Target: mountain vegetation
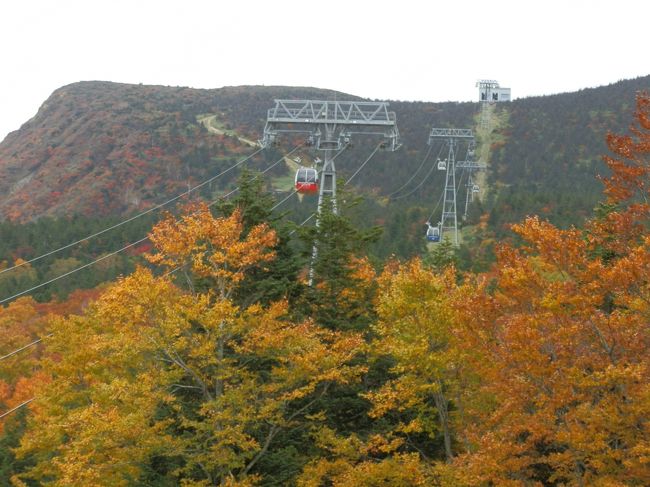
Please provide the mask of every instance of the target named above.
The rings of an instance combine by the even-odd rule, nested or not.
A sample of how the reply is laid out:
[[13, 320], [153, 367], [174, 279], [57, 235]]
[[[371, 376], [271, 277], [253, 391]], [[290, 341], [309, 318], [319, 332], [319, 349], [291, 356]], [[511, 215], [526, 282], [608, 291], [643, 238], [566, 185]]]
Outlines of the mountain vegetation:
[[[280, 204], [287, 194], [273, 187], [288, 169], [259, 173], [284, 154], [279, 150], [256, 157], [245, 169], [181, 199], [176, 204], [100, 234], [132, 212], [145, 210], [210, 176], [221, 159], [222, 171], [253, 152], [245, 140], [255, 140], [262, 98], [289, 95], [286, 88], [195, 90], [88, 83], [63, 88], [28, 124], [0, 145], [5, 196], [2, 203], [0, 288], [7, 294], [0, 311], [0, 485], [171, 486], [468, 486], [641, 486], [650, 484], [650, 234], [650, 95], [639, 93], [628, 102], [626, 91], [647, 78], [578, 93], [495, 106], [500, 122], [490, 140], [486, 196], [471, 208], [460, 249], [444, 241], [428, 252], [419, 226], [430, 213], [430, 187], [392, 204], [388, 197], [424, 159], [423, 141], [430, 125], [473, 125], [477, 105], [394, 103], [404, 137], [404, 153], [383, 153], [368, 170], [362, 185], [342, 185], [337, 208], [326, 198], [318, 226], [299, 226], [315, 209], [313, 196]], [[67, 172], [54, 169], [78, 162], [73, 133], [84, 131], [90, 119], [69, 132], [50, 132], [48, 117], [74, 109], [65, 99], [80, 96], [119, 128], [134, 105], [144, 117], [103, 147], [107, 154], [78, 172], [78, 189], [59, 199], [35, 194], [33, 203], [21, 206], [20, 199]], [[123, 116], [97, 94], [116, 89], [131, 94]], [[367, 141], [358, 142], [339, 166], [344, 174], [370, 152]], [[612, 96], [584, 118], [582, 103], [599, 90]], [[198, 120], [207, 113], [219, 113], [222, 134], [212, 131]], [[70, 272], [69, 276], [21, 297], [11, 295]], [[52, 156], [38, 156], [41, 137], [57, 143]], [[132, 180], [138, 200], [116, 198]], [[570, 181], [574, 192], [563, 201], [552, 196]], [[173, 179], [145, 180], [158, 174], [165, 160]], [[143, 239], [126, 253], [110, 255], [118, 247]], [[101, 256], [110, 256], [89, 269], [74, 270]], [[316, 97], [318, 90], [301, 89], [292, 96]], [[46, 255], [51, 249], [77, 241], [59, 254]], [[186, 173], [173, 172], [192, 159], [194, 165]], [[158, 139], [144, 140], [145, 128]], [[170, 99], [156, 94], [176, 90]], [[572, 125], [589, 121], [588, 130]]]
[[[240, 170], [265, 170], [286, 150], [271, 149], [255, 155], [243, 166], [231, 170], [232, 166], [254, 152], [245, 141], [259, 139], [266, 111], [276, 98], [358, 99], [346, 94], [309, 88], [267, 87], [231, 87], [213, 90], [132, 85], [103, 82], [85, 82], [68, 85], [54, 92], [34, 117], [0, 143], [0, 217], [3, 221], [0, 258], [6, 268], [18, 259], [28, 260], [49, 249], [83, 237], [121, 217], [149, 210], [148, 218], [132, 222], [127, 232], [107, 234], [96, 244], [35, 263], [33, 272], [0, 282], [7, 296], [60, 271], [102, 256], [104, 252], [143, 237], [160, 215], [155, 206], [182, 194], [193, 186], [221, 173], [219, 177], [192, 192], [192, 196], [215, 200], [235, 187]], [[462, 268], [484, 269], [494, 258], [494, 239], [514, 238], [508, 227], [530, 214], [538, 214], [563, 228], [582, 223], [599, 201], [600, 184], [595, 177], [608, 172], [601, 158], [607, 131], [624, 131], [633, 108], [635, 92], [650, 87], [650, 76], [574, 93], [523, 99], [495, 107], [501, 123], [486, 143], [487, 174], [479, 200], [469, 206], [460, 255]], [[405, 258], [424, 253], [423, 221], [439, 219], [444, 174], [430, 169], [440, 148], [435, 145], [426, 159], [428, 131], [432, 127], [476, 127], [479, 103], [432, 103], [391, 101], [391, 107], [396, 113], [404, 146], [397, 153], [379, 152], [353, 182], [353, 192], [365, 196], [358, 208], [348, 213], [354, 224], [366, 229], [379, 224], [385, 231], [371, 247], [371, 255], [380, 260], [393, 254]], [[36, 295], [40, 299], [96, 284], [133, 268], [134, 261], [121, 260], [113, 274], [87, 272], [77, 285], [60, 285]], [[373, 142], [360, 137], [336, 162], [342, 177], [350, 176], [371, 151]], [[315, 204], [314, 197], [291, 199], [283, 205], [289, 219], [299, 222], [310, 216]], [[277, 189], [276, 182], [292, 179], [291, 169], [282, 164], [269, 170], [270, 186]], [[317, 155], [303, 148], [295, 154], [310, 162]], [[220, 130], [213, 130], [204, 120], [208, 119]]]
[[[19, 222], [43, 216], [69, 216], [73, 214], [104, 216], [146, 208], [225, 168], [249, 149], [233, 133], [257, 140], [264, 125], [265, 114], [275, 98], [358, 99], [352, 96], [319, 89], [278, 87], [239, 87], [205, 90], [83, 81], [56, 90], [34, 117], [0, 144], [0, 215]], [[497, 209], [502, 213], [510, 195], [529, 196], [531, 210], [542, 209], [552, 190], [560, 194], [569, 186], [572, 194], [584, 194], [578, 214], [587, 215], [597, 198], [598, 189], [593, 177], [602, 170], [603, 139], [608, 130], [623, 130], [632, 111], [635, 93], [650, 86], [649, 76], [573, 93], [517, 100], [498, 108], [508, 112], [508, 124], [499, 130], [502, 139], [491, 148], [489, 173], [491, 197], [497, 199]], [[404, 145], [400, 153], [380, 153], [357, 184], [366, 193], [384, 195], [398, 188], [417, 168], [424, 156], [430, 127], [475, 127], [479, 103], [432, 103], [391, 101], [391, 109], [395, 111]], [[339, 163], [343, 175], [354, 170], [356, 163], [366, 157], [370, 143], [360, 138]], [[411, 205], [415, 202], [432, 207], [431, 194], [440, 192], [441, 176], [434, 171], [431, 180], [405, 202]], [[203, 114], [214, 114], [226, 134], [209, 133], [197, 119]], [[237, 178], [233, 173], [214, 183], [220, 188]], [[255, 167], [262, 168], [267, 161], [259, 159]], [[504, 197], [501, 185], [509, 189]], [[555, 216], [547, 207], [546, 213]]]

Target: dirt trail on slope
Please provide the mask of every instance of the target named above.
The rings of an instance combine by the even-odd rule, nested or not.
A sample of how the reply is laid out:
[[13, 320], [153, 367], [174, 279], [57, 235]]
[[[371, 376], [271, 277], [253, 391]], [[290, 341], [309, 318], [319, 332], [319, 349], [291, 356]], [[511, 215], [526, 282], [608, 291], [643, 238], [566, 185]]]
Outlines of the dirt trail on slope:
[[[235, 131], [222, 129], [218, 127], [217, 115], [201, 115], [197, 117], [197, 122], [201, 124], [211, 133], [221, 135], [234, 136], [241, 142], [252, 147], [259, 147], [258, 143], [244, 137], [239, 136]], [[291, 173], [295, 173], [301, 165], [288, 156], [283, 157], [285, 164]], [[289, 188], [281, 188], [288, 191], [293, 189], [293, 181]], [[299, 198], [302, 202], [302, 196], [304, 195], [298, 194]]]
[[241, 142], [252, 147], [257, 147], [260, 145], [258, 143], [249, 139], [240, 136], [235, 132], [231, 130], [226, 130], [216, 127], [217, 115], [206, 115], [197, 117], [197, 121], [205, 127], [209, 132], [214, 134], [221, 135], [234, 136]]

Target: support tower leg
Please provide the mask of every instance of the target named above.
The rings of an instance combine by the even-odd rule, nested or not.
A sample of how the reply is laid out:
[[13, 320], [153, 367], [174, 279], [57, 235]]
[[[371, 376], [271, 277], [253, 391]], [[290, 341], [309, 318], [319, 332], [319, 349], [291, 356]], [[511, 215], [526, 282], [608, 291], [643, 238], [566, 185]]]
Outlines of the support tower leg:
[[456, 198], [455, 157], [455, 149], [456, 141], [453, 139], [449, 139], [448, 144], [449, 147], [447, 161], [443, 208], [441, 221], [440, 238], [442, 240], [446, 234], [450, 237], [453, 244], [458, 247], [458, 226], [457, 221]]
[[[331, 199], [333, 213], [338, 215], [338, 208], [336, 194], [336, 172], [333, 154], [333, 149], [326, 149], [324, 152], [324, 159], [323, 166], [320, 177], [318, 206], [317, 213], [316, 228], [320, 226], [322, 207], [326, 198]], [[313, 245], [309, 274], [309, 286], [312, 286], [314, 277], [314, 267], [318, 252], [317, 244]], [[336, 139], [334, 139], [335, 127], [326, 126], [325, 133], [326, 138], [325, 143], [332, 146], [336, 143]]]

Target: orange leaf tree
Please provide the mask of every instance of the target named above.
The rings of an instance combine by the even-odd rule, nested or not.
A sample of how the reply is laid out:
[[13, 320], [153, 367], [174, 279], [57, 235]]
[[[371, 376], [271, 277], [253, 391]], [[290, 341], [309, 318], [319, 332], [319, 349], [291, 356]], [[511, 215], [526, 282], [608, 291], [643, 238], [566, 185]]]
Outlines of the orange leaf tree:
[[645, 95], [639, 98], [638, 124], [631, 137], [609, 136], [609, 146], [617, 156], [607, 160], [614, 174], [605, 180], [609, 211], [588, 224], [587, 231], [561, 230], [534, 217], [513, 228], [526, 242], [522, 248], [500, 247], [494, 274], [467, 285], [457, 305], [463, 317], [461, 331], [471, 361], [481, 378], [465, 428], [473, 446], [456, 461], [468, 484], [522, 485], [648, 485], [650, 481], [650, 380], [650, 238], [646, 235], [648, 211], [647, 200], [650, 146], [649, 99]]

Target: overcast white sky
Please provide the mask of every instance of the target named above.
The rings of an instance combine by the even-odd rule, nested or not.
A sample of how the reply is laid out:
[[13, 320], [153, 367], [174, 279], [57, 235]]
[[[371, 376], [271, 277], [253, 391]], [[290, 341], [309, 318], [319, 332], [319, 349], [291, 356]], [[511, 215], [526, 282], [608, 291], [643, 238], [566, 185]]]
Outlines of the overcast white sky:
[[495, 79], [512, 90], [513, 98], [577, 90], [650, 74], [649, 36], [650, 0], [510, 0], [490, 2], [483, 0], [328, 0], [226, 0], [4, 0], [0, 4], [0, 140], [34, 115], [45, 99], [60, 86], [82, 80], [97, 80], [205, 88], [250, 84], [308, 86], [334, 89], [369, 98], [434, 101], [477, 99], [474, 82], [480, 78]]

